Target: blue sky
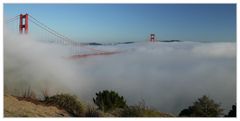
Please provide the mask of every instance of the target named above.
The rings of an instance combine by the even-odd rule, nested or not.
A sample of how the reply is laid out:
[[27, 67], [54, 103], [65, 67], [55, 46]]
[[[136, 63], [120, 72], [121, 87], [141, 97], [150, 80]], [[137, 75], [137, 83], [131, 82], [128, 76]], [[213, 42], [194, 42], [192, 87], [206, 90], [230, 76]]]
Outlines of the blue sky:
[[[4, 19], [9, 19], [21, 13], [28, 13], [53, 29], [75, 40], [83, 42], [109, 42], [132, 41], [144, 41], [148, 39], [150, 33], [155, 33], [159, 40], [164, 40], [175, 39], [191, 41], [211, 41], [216, 42], [225, 41], [236, 42], [236, 4], [4, 4]], [[31, 32], [31, 25], [30, 27], [30, 34]]]

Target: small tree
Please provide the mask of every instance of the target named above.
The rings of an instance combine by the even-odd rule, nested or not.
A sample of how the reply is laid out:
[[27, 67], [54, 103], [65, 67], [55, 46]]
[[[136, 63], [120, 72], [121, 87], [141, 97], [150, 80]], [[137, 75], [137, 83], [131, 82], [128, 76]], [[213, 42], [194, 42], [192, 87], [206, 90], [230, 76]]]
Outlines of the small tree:
[[220, 105], [215, 103], [214, 100], [209, 99], [208, 97], [204, 95], [203, 97], [202, 95], [202, 97], [197, 100], [199, 101], [194, 102], [193, 106], [189, 106], [188, 108], [181, 111], [179, 115], [179, 116], [184, 117], [217, 117], [221, 115], [222, 115], [223, 109], [220, 108]]
[[93, 97], [93, 102], [97, 105], [99, 109], [105, 112], [118, 108], [123, 108], [127, 106], [126, 103], [126, 102], [123, 97], [124, 96], [119, 96], [118, 93], [117, 93], [113, 91], [103, 90], [101, 93], [101, 91], [97, 93], [96, 92], [96, 96], [95, 100]]

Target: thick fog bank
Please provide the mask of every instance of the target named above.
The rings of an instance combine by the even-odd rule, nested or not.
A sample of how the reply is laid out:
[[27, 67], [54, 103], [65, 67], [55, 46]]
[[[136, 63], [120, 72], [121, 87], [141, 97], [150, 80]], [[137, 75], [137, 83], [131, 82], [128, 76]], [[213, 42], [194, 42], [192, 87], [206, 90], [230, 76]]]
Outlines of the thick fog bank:
[[192, 104], [192, 102], [203, 95], [207, 95], [218, 103], [221, 103], [223, 107], [226, 111], [230, 109], [232, 104], [236, 104], [236, 50], [235, 43], [208, 43], [186, 42], [180, 43], [139, 43], [133, 46], [131, 50], [129, 47], [117, 46], [122, 49], [127, 47], [127, 51], [117, 55], [84, 59], [75, 62], [76, 64], [80, 64], [80, 66], [76, 66], [80, 75], [85, 78], [81, 82], [87, 85], [77, 91], [81, 96], [91, 100], [95, 92], [105, 89], [110, 89], [115, 90], [125, 97], [130, 104], [135, 104], [143, 99], [150, 106], [165, 112], [170, 112], [176, 114], [184, 108]]
[[12, 36], [6, 31], [4, 34], [4, 79], [5, 91], [20, 95], [29, 86], [40, 95], [40, 91], [47, 88], [51, 94], [64, 92], [68, 92], [77, 95], [83, 100], [92, 102], [92, 98], [94, 97], [96, 92], [106, 89], [116, 91], [126, 99], [128, 104], [135, 104], [144, 99], [147, 105], [163, 112], [167, 112], [177, 114], [184, 108], [192, 104], [193, 101], [205, 94], [219, 103], [221, 103], [222, 107], [228, 111], [231, 107], [231, 105], [236, 103], [236, 43], [210, 43], [188, 42], [179, 42], [169, 43], [159, 42], [155, 43], [143, 42], [123, 45], [109, 46], [89, 46], [95, 48], [109, 51], [118, 50], [123, 51], [122, 53], [108, 56], [99, 56], [70, 60], [65, 58], [70, 52], [66, 48], [49, 44], [40, 43], [29, 37], [23, 36]]

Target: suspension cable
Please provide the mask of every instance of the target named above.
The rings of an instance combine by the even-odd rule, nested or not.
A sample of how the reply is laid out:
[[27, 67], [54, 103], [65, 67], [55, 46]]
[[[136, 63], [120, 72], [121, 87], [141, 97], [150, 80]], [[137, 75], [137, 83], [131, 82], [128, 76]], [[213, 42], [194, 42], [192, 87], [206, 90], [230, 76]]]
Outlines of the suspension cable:
[[6, 24], [7, 22], [7, 24], [12, 22], [16, 20], [18, 20], [19, 15], [18, 15], [14, 17], [10, 19], [9, 19], [6, 21], [5, 22]]
[[55, 36], [64, 40], [65, 42], [66, 40], [69, 44], [76, 45], [89, 50], [96, 51], [103, 53], [106, 53], [106, 51], [98, 50], [93, 48], [87, 47], [84, 45], [82, 45], [78, 43], [77, 42], [72, 40], [61, 34], [52, 29], [39, 21], [35, 18], [29, 15], [31, 18], [35, 20], [36, 21], [34, 21], [30, 19], [28, 20], [30, 21], [39, 27], [50, 33]]
[[64, 40], [66, 39], [58, 35], [51, 31], [50, 31], [42, 26], [35, 22], [30, 19], [28, 20], [30, 21], [36, 25], [37, 26], [50, 33], [55, 36]]
[[74, 41], [65, 36], [52, 29], [38, 20], [32, 16], [30, 15], [29, 15], [31, 18], [35, 20], [35, 21], [43, 26], [51, 31], [52, 31], [58, 35], [66, 39], [67, 40]]

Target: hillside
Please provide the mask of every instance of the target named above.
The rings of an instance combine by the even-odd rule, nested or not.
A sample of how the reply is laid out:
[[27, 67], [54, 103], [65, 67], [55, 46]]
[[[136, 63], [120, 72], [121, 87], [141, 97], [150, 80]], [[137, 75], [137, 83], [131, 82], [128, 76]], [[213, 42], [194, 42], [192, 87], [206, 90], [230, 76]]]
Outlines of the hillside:
[[[38, 100], [29, 98], [17, 97], [8, 95], [4, 95], [4, 117], [72, 117], [73, 115], [62, 109], [62, 110], [54, 106], [48, 105]], [[130, 106], [130, 107], [124, 110], [120, 109], [117, 109], [107, 113], [100, 111], [95, 109], [97, 108], [85, 107], [85, 111], [79, 116], [82, 117], [131, 117], [172, 117], [173, 115], [168, 114], [149, 109], [145, 107], [137, 106], [136, 107]]]
[[21, 100], [15, 97], [9, 95], [5, 95], [4, 98], [4, 117], [68, 117], [69, 115], [66, 111], [62, 110], [59, 109], [53, 106], [45, 106], [39, 103], [38, 104], [36, 103], [24, 100]]

